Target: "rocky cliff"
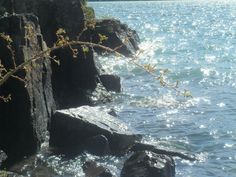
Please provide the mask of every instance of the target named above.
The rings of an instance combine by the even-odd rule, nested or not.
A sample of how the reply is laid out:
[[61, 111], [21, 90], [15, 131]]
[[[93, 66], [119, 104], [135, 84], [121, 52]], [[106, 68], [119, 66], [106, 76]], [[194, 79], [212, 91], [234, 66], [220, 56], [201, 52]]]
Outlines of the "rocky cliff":
[[[11, 162], [21, 158], [22, 157], [36, 152], [40, 145], [44, 140], [46, 136], [47, 128], [48, 123], [55, 107], [55, 105], [52, 93], [50, 60], [43, 58], [41, 60], [32, 63], [23, 70], [19, 71], [17, 75], [26, 81], [21, 81], [18, 79], [12, 78], [0, 88], [0, 95], [4, 95], [11, 94], [12, 100], [8, 103], [0, 102], [0, 146], [8, 155], [8, 161]], [[47, 47], [43, 39], [38, 23], [38, 19], [35, 15], [25, 14], [23, 15], [12, 15], [8, 17], [0, 18], [0, 32], [10, 35], [13, 41], [11, 45], [13, 51], [6, 46], [5, 42], [1, 37], [0, 42], [0, 54], [1, 62], [7, 69], [14, 68], [14, 63], [12, 58], [14, 58], [16, 65], [28, 60], [35, 55], [43, 50]], [[33, 34], [29, 39], [26, 26], [30, 26]]]
[[[78, 50], [78, 55], [74, 58], [70, 48], [65, 48], [59, 49], [51, 53], [51, 57], [55, 57], [60, 61], [60, 65], [58, 65], [47, 57], [32, 63], [28, 66], [17, 73], [17, 76], [24, 78], [24, 82], [13, 77], [0, 87], [0, 95], [12, 94], [12, 100], [8, 103], [0, 102], [0, 149], [7, 153], [8, 158], [5, 164], [10, 165], [21, 159], [38, 151], [40, 146], [45, 140], [48, 130], [50, 130], [50, 123], [53, 112], [57, 109], [76, 107], [83, 105], [93, 104], [90, 97], [99, 83], [104, 86], [107, 90], [120, 91], [120, 79], [116, 76], [110, 76], [105, 74], [94, 55], [94, 51], [90, 46], [85, 54], [81, 46], [78, 45], [73, 47]], [[65, 29], [67, 36], [71, 39], [76, 40], [83, 30], [84, 31], [86, 22], [85, 3], [78, 0], [0, 0], [1, 11], [0, 22], [0, 32], [10, 36], [13, 40], [12, 45], [13, 52], [8, 48], [4, 39], [0, 39], [0, 56], [1, 62], [7, 69], [14, 68], [13, 57], [17, 65], [28, 60], [33, 56], [39, 53], [49, 47], [53, 46], [57, 39], [56, 32], [59, 28]], [[94, 30], [88, 29], [79, 37], [85, 41], [91, 41]], [[110, 83], [116, 81], [115, 87]]]

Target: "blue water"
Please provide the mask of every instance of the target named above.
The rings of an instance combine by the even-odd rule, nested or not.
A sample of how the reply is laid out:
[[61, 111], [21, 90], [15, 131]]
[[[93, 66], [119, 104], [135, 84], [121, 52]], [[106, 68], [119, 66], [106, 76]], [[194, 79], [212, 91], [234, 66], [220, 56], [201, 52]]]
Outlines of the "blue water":
[[[225, 1], [221, 2], [214, 1], [206, 2], [168, 1], [150, 2], [92, 2], [88, 4], [94, 8], [98, 18], [117, 18], [124, 22], [137, 31], [141, 39], [140, 47], [141, 51], [136, 60], [140, 64], [150, 64], [156, 67], [156, 75], [163, 69], [168, 69], [169, 73], [164, 77], [170, 83], [180, 82], [179, 91], [190, 90], [193, 98], [185, 98], [171, 89], [161, 87], [159, 82], [141, 69], [127, 62], [127, 59], [109, 56], [99, 58], [107, 72], [118, 74], [121, 78], [123, 90], [121, 93], [112, 93], [114, 99], [110, 104], [101, 105], [101, 109], [115, 109], [120, 118], [144, 136], [143, 141], [167, 149], [182, 151], [197, 155], [198, 161], [192, 162], [176, 158], [176, 177], [236, 177], [236, 2]], [[48, 146], [45, 142], [37, 158], [56, 171], [58, 175], [66, 177], [85, 177], [81, 167], [85, 160], [93, 160], [106, 167], [118, 177], [124, 162], [131, 154], [121, 157], [108, 156], [102, 157], [97, 157], [86, 153], [72, 159], [68, 159], [59, 155], [50, 155], [47, 150]]]
[[198, 155], [199, 161], [193, 162], [176, 159], [177, 177], [236, 177], [236, 171], [236, 2], [185, 2], [181, 1], [147, 2], [92, 2], [88, 4], [95, 9], [96, 17], [103, 18], [111, 17], [119, 19], [137, 31], [141, 39], [140, 48], [143, 50], [138, 59], [141, 64], [149, 63], [156, 66], [157, 70], [168, 68], [170, 72], [165, 78], [171, 83], [180, 80], [180, 90], [188, 89], [192, 92], [192, 98], [185, 98], [176, 95], [175, 91], [160, 87], [159, 83], [142, 70], [120, 59], [110, 58], [101, 58], [108, 71], [120, 75], [122, 79], [123, 93], [114, 96], [114, 102], [108, 106], [115, 107], [121, 118], [145, 136], [143, 141], [166, 148], [190, 152]]

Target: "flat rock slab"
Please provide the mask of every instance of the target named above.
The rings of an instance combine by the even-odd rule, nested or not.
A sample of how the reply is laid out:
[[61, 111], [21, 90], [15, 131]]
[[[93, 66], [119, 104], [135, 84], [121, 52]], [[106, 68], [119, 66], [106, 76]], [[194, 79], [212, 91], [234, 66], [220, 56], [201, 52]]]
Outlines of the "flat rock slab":
[[[52, 119], [51, 125], [50, 136], [50, 146], [53, 147], [58, 148], [66, 153], [68, 152], [72, 153], [76, 152], [80, 152], [82, 150], [87, 150], [83, 147], [90, 138], [100, 135], [104, 135], [108, 140], [109, 146], [112, 154], [116, 155], [126, 153], [132, 145], [142, 137], [136, 134], [122, 121], [95, 107], [85, 106], [81, 107], [62, 110], [56, 111]], [[95, 146], [100, 146], [97, 142]]]

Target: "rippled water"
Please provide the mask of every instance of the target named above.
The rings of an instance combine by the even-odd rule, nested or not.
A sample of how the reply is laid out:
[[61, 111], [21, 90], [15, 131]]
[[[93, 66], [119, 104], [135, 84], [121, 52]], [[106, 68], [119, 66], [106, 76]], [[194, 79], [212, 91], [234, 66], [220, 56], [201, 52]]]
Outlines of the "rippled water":
[[[127, 23], [140, 34], [141, 42], [140, 47], [144, 51], [139, 57], [140, 62], [155, 65], [157, 69], [169, 68], [170, 72], [168, 78], [171, 82], [180, 81], [180, 89], [189, 89], [194, 97], [188, 99], [178, 96], [172, 91], [162, 87], [147, 74], [138, 68], [129, 64], [123, 60], [118, 60], [111, 57], [101, 59], [107, 71], [118, 74], [122, 78], [123, 92], [119, 94], [114, 94], [114, 101], [108, 105], [104, 105], [104, 109], [111, 107], [117, 110], [119, 117], [136, 129], [145, 136], [144, 141], [148, 143], [175, 150], [191, 152], [198, 155], [199, 161], [192, 162], [176, 159], [177, 177], [236, 177], [236, 171], [236, 47], [236, 2], [165, 2], [92, 2], [88, 4], [95, 9], [97, 17], [102, 18], [113, 17]], [[81, 165], [85, 159], [95, 159], [103, 165], [108, 167], [114, 174], [119, 175], [125, 157], [105, 157], [101, 158], [87, 154], [68, 160], [61, 156], [48, 156], [45, 152], [38, 155], [39, 159], [55, 169], [57, 173], [66, 176], [83, 176]]]
[[173, 149], [182, 150], [198, 154], [200, 161], [192, 163], [177, 159], [177, 177], [232, 177], [236, 176], [236, 2], [172, 2], [97, 2], [89, 3], [95, 10], [97, 16], [101, 18], [113, 17], [127, 23], [139, 33], [142, 42], [140, 46], [145, 52], [139, 57], [140, 63], [150, 63], [156, 66], [156, 69], [167, 68], [171, 71], [167, 78], [172, 82], [179, 80], [181, 89], [187, 89], [192, 92], [193, 98], [189, 99], [185, 99], [181, 97], [176, 97], [173, 92], [163, 88], [143, 71], [130, 65], [121, 60], [113, 60], [109, 58], [102, 59], [106, 65], [107, 69], [118, 74], [122, 77], [123, 91], [120, 95], [116, 96], [113, 106], [117, 109], [121, 118], [135, 128], [141, 133], [145, 135], [144, 141]]

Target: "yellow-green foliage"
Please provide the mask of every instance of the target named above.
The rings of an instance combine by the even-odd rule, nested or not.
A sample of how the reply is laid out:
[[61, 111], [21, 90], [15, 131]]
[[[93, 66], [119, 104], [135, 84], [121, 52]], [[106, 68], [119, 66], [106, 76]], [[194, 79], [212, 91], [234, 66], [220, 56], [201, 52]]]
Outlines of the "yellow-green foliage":
[[[24, 78], [21, 78], [16, 75], [16, 72], [23, 69], [28, 72], [32, 69], [31, 66], [32, 63], [45, 57], [47, 57], [52, 60], [59, 64], [59, 60], [57, 60], [53, 57], [49, 56], [51, 52], [61, 48], [68, 47], [71, 51], [74, 58], [78, 58], [78, 50], [75, 46], [80, 46], [84, 55], [86, 55], [89, 51], [89, 47], [93, 48], [94, 47], [98, 47], [106, 51], [114, 54], [118, 57], [122, 57], [123, 55], [116, 51], [123, 45], [119, 46], [114, 49], [102, 45], [102, 42], [107, 40], [109, 38], [103, 34], [99, 34], [100, 39], [98, 43], [87, 42], [78, 40], [76, 41], [70, 40], [66, 33], [66, 32], [63, 28], [59, 28], [56, 32], [57, 40], [53, 47], [48, 48], [32, 57], [18, 66], [15, 62], [14, 51], [11, 46], [12, 40], [10, 36], [0, 32], [0, 39], [5, 42], [6, 47], [12, 52], [12, 60], [14, 64], [13, 68], [8, 69], [2, 64], [0, 58], [0, 87], [11, 77], [24, 82]], [[159, 75], [156, 71], [156, 67], [149, 64], [140, 64], [137, 59], [139, 55], [144, 51], [140, 50], [130, 58], [124, 58], [127, 62], [132, 64], [142, 69], [148, 73], [157, 80], [159, 81], [160, 85], [169, 88], [173, 89], [178, 93], [176, 94], [181, 94], [185, 97], [192, 97], [191, 92], [185, 89], [182, 93], [178, 88], [179, 83], [178, 81], [174, 84], [170, 84], [165, 81], [165, 76], [170, 70], [159, 70]], [[26, 32], [26, 38], [30, 38], [33, 34], [32, 26], [26, 24], [25, 28]], [[12, 99], [10, 94], [4, 96], [0, 94], [0, 101], [8, 102]], [[85, 25], [85, 28], [80, 35], [89, 27]]]
[[95, 13], [93, 8], [86, 5], [82, 5], [82, 9], [84, 13], [84, 15], [86, 20], [94, 20], [95, 18]]
[[102, 42], [107, 40], [108, 38], [106, 35], [98, 34], [100, 39], [99, 42], [99, 43], [103, 43]]
[[0, 177], [8, 177], [8, 172], [6, 171], [0, 171]]

